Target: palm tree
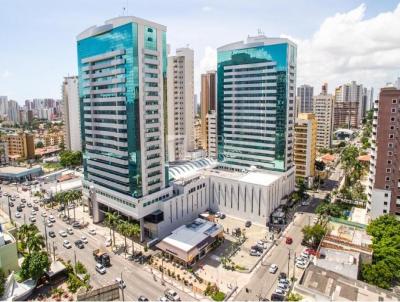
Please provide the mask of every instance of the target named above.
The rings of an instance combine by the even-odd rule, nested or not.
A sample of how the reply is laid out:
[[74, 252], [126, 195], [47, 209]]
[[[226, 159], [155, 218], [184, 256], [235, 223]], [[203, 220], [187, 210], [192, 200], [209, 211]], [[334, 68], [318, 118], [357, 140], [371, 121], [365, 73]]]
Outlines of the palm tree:
[[117, 229], [124, 237], [124, 247], [125, 257], [126, 259], [127, 247], [127, 235], [128, 237], [130, 233], [129, 232], [130, 223], [124, 220], [120, 220], [118, 224], [117, 225]]
[[106, 224], [110, 229], [110, 237], [111, 235], [111, 229], [112, 231], [113, 240], [112, 244], [114, 247], [115, 243], [115, 229], [117, 224], [120, 219], [120, 217], [118, 213], [116, 212], [107, 212], [106, 215]]
[[129, 223], [128, 235], [131, 239], [132, 247], [132, 255], [134, 255], [134, 239], [136, 236], [137, 238], [140, 233], [140, 228], [138, 224], [134, 223]]
[[38, 251], [40, 251], [45, 245], [44, 237], [41, 234], [37, 233], [38, 234], [31, 235], [27, 240], [28, 253], [31, 254], [31, 252]]
[[26, 241], [29, 236], [30, 230], [30, 226], [27, 224], [22, 224], [17, 233], [17, 236], [21, 243], [22, 250], [26, 248]]

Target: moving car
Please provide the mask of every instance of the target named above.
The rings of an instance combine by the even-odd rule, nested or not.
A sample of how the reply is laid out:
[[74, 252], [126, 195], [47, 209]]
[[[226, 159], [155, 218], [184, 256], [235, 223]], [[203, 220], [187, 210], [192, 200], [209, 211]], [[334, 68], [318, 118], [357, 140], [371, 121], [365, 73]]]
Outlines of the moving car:
[[53, 225], [53, 223], [49, 222], [47, 222], [47, 227], [52, 227]]
[[21, 203], [23, 204], [20, 204], [21, 209], [22, 208], [25, 208], [25, 204]]
[[245, 223], [245, 227], [249, 228], [251, 225], [252, 224], [251, 221], [246, 221]]
[[81, 224], [79, 222], [75, 221], [72, 225], [73, 228], [80, 228], [81, 226]]
[[293, 239], [290, 237], [286, 237], [286, 244], [287, 244], [289, 245], [293, 243]]
[[54, 216], [53, 215], [49, 215], [48, 218], [48, 220], [54, 223], [56, 221]]
[[124, 289], [126, 286], [125, 281], [120, 278], [116, 278], [115, 281], [119, 286], [120, 289]]
[[59, 235], [62, 237], [67, 237], [67, 233], [65, 231], [61, 230], [60, 232], [59, 230]]
[[41, 216], [43, 217], [47, 217], [47, 213], [46, 212], [42, 212]]
[[80, 240], [79, 239], [74, 242], [75, 246], [76, 246], [80, 249], [83, 249], [84, 247], [84, 243]]
[[254, 249], [251, 249], [250, 254], [252, 256], [260, 256], [263, 254], [261, 252]]
[[72, 248], [72, 246], [68, 240], [64, 240], [63, 242], [63, 246], [68, 249]]
[[11, 202], [9, 203], [10, 207], [14, 207], [14, 204], [15, 203]]
[[16, 212], [15, 215], [16, 218], [21, 218], [21, 214], [18, 212]]
[[81, 236], [81, 241], [86, 244], [88, 243], [88, 241], [86, 237], [85, 236]]
[[32, 216], [30, 216], [29, 219], [31, 222], [36, 222], [36, 217]]
[[39, 211], [39, 207], [37, 206], [33, 206], [33, 208], [35, 211]]
[[90, 230], [89, 228], [89, 234], [94, 235], [96, 235], [96, 229], [95, 228], [91, 228]]
[[181, 299], [177, 292], [171, 289], [167, 289], [164, 293], [166, 298], [167, 298], [171, 301], [181, 301]]
[[27, 203], [28, 208], [29, 207], [32, 207], [32, 204], [31, 203]]
[[22, 212], [23, 211], [21, 206], [17, 206], [17, 212]]
[[67, 228], [67, 232], [69, 235], [73, 235], [74, 233], [72, 228]]
[[102, 265], [103, 264], [97, 263], [95, 267], [95, 269], [98, 273], [103, 274], [107, 273], [106, 272], [106, 268]]
[[271, 264], [270, 269], [269, 267], [269, 272], [273, 274], [275, 274], [277, 272], [278, 268], [279, 267], [275, 264]]
[[106, 238], [105, 243], [104, 243], [106, 247], [108, 247], [112, 245], [112, 241], [111, 238]]
[[49, 231], [48, 233], [49, 237], [53, 238], [57, 236], [56, 235], [54, 231]]
[[142, 301], [140, 302], [144, 301], [148, 301], [150, 300], [146, 297], [142, 295], [138, 297], [138, 301]]

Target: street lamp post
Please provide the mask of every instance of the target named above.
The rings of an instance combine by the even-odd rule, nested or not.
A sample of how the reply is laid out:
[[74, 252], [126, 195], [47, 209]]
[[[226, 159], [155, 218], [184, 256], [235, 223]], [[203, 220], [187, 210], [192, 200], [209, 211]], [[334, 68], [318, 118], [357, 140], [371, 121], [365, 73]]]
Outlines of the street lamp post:
[[288, 274], [287, 275], [289, 279], [290, 277], [290, 273], [289, 269], [290, 261], [290, 249], [288, 249]]
[[48, 245], [48, 241], [47, 226], [45, 221], [45, 217], [43, 217], [43, 221], [45, 232], [46, 248], [47, 252], [49, 252]]

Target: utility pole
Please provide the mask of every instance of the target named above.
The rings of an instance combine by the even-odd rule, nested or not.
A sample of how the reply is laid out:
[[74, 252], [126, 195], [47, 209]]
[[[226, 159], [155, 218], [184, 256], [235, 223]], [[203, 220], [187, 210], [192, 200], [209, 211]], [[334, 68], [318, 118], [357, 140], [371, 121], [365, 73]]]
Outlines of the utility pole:
[[54, 263], [56, 261], [55, 258], [55, 252], [56, 248], [54, 242], [55, 241], [52, 242], [53, 248], [53, 255]]
[[13, 225], [13, 221], [11, 213], [10, 201], [10, 197], [8, 194], [7, 198], [8, 196], [8, 209], [10, 221]]
[[290, 272], [289, 268], [290, 262], [290, 249], [288, 249], [288, 274], [287, 275], [289, 279], [290, 277]]
[[122, 297], [122, 301], [125, 301], [124, 292], [124, 284], [123, 277], [123, 273], [121, 270], [121, 287]]
[[47, 227], [45, 219], [45, 217], [43, 217], [43, 221], [45, 232], [46, 248], [47, 252], [49, 252], [48, 245], [48, 240]]
[[295, 275], [296, 261], [296, 252], [294, 252], [294, 265], [293, 272], [292, 285], [293, 287], [295, 280]]

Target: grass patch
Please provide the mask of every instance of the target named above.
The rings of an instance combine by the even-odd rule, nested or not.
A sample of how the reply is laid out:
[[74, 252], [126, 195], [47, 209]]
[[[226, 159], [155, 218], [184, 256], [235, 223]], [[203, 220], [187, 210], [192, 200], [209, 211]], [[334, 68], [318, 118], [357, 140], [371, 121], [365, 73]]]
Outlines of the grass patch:
[[210, 297], [215, 301], [223, 301], [225, 297], [225, 294], [223, 292], [219, 291], [217, 292]]

